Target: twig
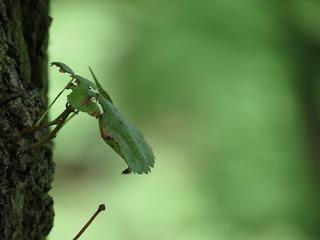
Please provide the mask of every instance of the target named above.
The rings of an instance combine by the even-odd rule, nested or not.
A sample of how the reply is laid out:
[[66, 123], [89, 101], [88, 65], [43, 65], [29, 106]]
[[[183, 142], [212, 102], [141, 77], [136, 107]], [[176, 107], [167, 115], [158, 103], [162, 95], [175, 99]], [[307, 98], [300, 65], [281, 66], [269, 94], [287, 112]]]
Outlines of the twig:
[[79, 238], [87, 228], [92, 222], [95, 218], [100, 212], [105, 210], [105, 206], [104, 204], [100, 204], [97, 210], [90, 219], [84, 226], [80, 231], [73, 239], [74, 240], [80, 239]]

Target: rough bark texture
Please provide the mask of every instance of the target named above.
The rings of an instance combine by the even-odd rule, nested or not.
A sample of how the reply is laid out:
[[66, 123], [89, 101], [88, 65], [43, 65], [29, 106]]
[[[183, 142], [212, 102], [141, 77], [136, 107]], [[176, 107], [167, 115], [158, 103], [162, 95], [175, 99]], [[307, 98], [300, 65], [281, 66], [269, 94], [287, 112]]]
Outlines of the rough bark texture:
[[0, 0], [0, 178], [0, 188], [1, 192], [0, 201], [0, 239], [4, 240], [27, 239], [45, 239], [53, 224], [53, 202], [48, 193], [53, 178], [54, 166], [50, 144], [32, 151], [28, 146], [45, 134], [48, 130], [39, 131], [35, 134], [21, 135], [21, 128], [32, 126], [46, 106], [47, 78], [47, 58], [48, 30], [51, 20], [48, 14], [48, 0]]

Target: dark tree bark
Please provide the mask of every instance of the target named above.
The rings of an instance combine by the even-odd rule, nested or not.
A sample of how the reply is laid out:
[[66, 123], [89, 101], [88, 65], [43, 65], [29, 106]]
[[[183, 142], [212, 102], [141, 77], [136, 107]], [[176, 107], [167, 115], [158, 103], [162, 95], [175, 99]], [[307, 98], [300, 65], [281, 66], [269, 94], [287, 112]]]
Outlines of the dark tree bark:
[[[299, 14], [291, 9], [298, 9], [304, 6], [304, 5], [299, 5], [303, 0], [289, 2], [290, 4], [284, 2], [274, 1], [275, 11], [278, 15], [279, 21], [283, 26], [286, 34], [288, 37], [288, 45], [290, 46], [292, 58], [295, 65], [295, 82], [298, 96], [300, 96], [302, 109], [304, 114], [308, 138], [310, 158], [313, 162], [316, 176], [320, 179], [320, 123], [319, 98], [317, 97], [319, 94], [319, 83], [320, 73], [319, 69], [320, 63], [320, 41], [317, 30], [314, 29], [308, 25], [312, 25], [318, 26], [320, 22], [315, 19], [312, 21], [305, 19], [307, 15]], [[320, 10], [320, 5], [318, 1], [312, 1], [306, 4], [306, 7], [311, 3], [314, 9]], [[309, 9], [300, 9], [301, 12], [308, 12]]]
[[31, 127], [46, 107], [47, 79], [47, 59], [48, 31], [51, 19], [48, 15], [48, 0], [0, 0], [0, 177], [0, 188], [1, 192], [0, 201], [0, 239], [4, 240], [27, 239], [45, 239], [53, 225], [53, 202], [48, 193], [53, 178], [54, 166], [50, 144], [34, 150], [28, 147], [48, 131], [45, 129], [34, 134], [25, 135], [21, 134], [21, 128]]

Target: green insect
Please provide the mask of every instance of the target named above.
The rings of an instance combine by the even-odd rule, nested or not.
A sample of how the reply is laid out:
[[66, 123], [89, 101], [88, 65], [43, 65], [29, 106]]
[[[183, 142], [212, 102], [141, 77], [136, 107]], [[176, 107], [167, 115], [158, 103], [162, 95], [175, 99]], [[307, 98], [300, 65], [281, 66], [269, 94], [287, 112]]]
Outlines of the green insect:
[[[49, 140], [54, 138], [64, 125], [80, 112], [84, 112], [98, 120], [101, 136], [108, 145], [125, 160], [128, 167], [122, 174], [135, 173], [141, 174], [151, 172], [150, 168], [154, 166], [154, 161], [155, 157], [151, 148], [145, 140], [142, 133], [124, 117], [114, 105], [108, 93], [103, 88], [90, 67], [89, 68], [95, 83], [76, 74], [70, 67], [63, 63], [59, 62], [52, 62], [50, 66], [57, 66], [60, 72], [69, 74], [71, 79], [68, 83], [52, 102], [36, 123], [34, 127], [22, 130], [25, 133], [33, 132], [41, 128], [56, 125], [56, 126], [47, 136], [31, 146], [33, 148], [39, 147]], [[52, 106], [65, 90], [71, 90], [71, 92], [67, 97], [66, 109], [54, 120], [41, 125], [42, 121]]]

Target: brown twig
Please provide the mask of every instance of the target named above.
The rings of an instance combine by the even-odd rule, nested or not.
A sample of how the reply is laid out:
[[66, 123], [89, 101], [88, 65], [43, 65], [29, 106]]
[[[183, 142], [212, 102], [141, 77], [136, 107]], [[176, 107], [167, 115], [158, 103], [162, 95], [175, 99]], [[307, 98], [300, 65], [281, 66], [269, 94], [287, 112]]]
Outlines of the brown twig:
[[89, 220], [80, 231], [73, 239], [74, 240], [80, 239], [79, 238], [92, 222], [95, 218], [100, 212], [105, 210], [105, 206], [104, 204], [100, 204], [97, 210]]

